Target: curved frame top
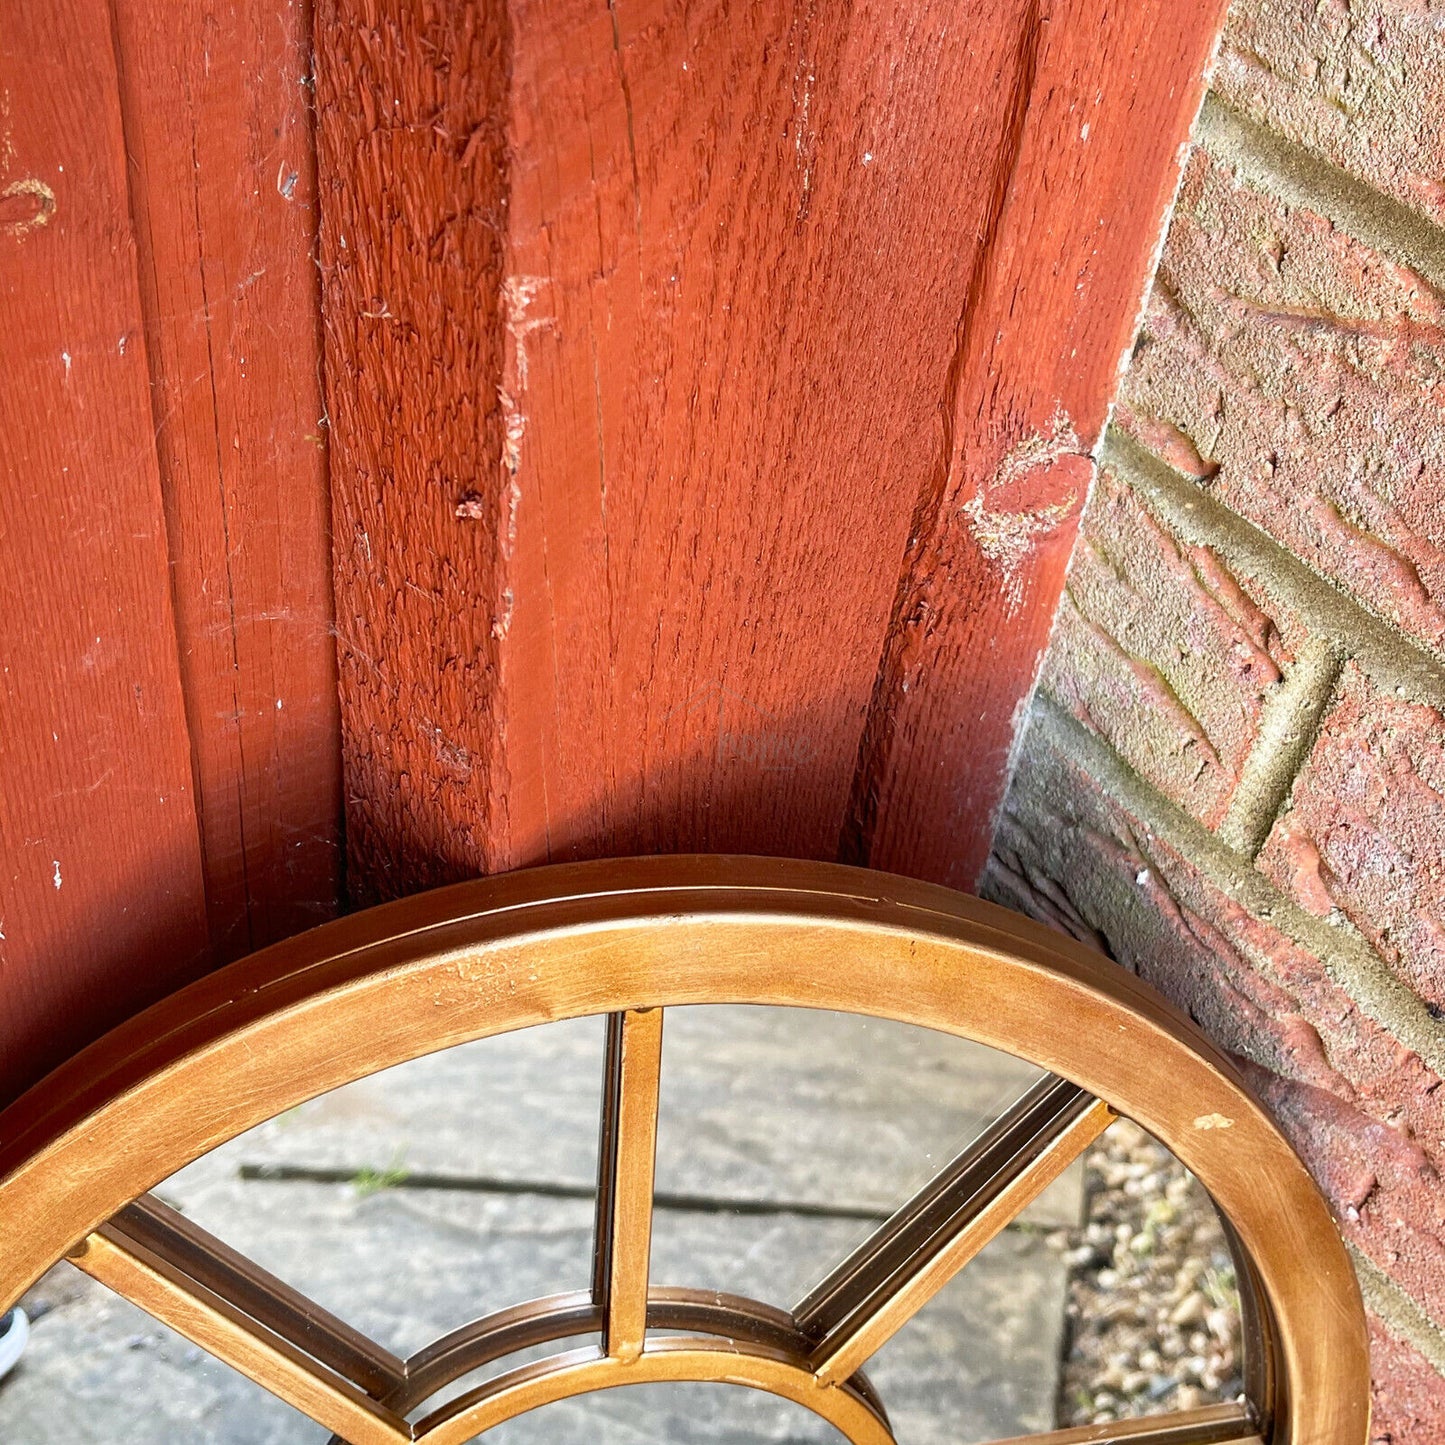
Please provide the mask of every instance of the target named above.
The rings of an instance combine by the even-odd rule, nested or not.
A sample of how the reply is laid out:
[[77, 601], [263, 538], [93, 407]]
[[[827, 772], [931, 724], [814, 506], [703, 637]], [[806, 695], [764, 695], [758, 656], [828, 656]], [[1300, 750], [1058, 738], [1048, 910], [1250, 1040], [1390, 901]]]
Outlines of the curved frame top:
[[0, 1116], [0, 1310], [121, 1207], [203, 1153], [277, 1113], [351, 1080], [446, 1046], [551, 1020], [623, 1009], [719, 1002], [806, 1006], [885, 1016], [963, 1036], [1026, 1058], [1089, 1091], [1157, 1136], [1199, 1177], [1239, 1236], [1277, 1330], [1278, 1373], [1271, 1445], [1364, 1445], [1368, 1432], [1368, 1350], [1358, 1285], [1331, 1217], [1305, 1168], [1226, 1059], [1190, 1021], [1132, 975], [1097, 954], [1006, 911], [942, 888], [838, 865], [733, 857], [673, 857], [556, 866], [438, 890], [328, 924], [227, 967], [138, 1015], [46, 1078]]

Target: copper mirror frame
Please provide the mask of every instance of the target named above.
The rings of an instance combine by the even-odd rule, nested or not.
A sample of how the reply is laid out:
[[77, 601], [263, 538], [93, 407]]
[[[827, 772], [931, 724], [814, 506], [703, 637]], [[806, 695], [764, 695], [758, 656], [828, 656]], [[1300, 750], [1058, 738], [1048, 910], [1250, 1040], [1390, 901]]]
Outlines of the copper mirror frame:
[[[942, 888], [837, 865], [736, 857], [674, 857], [555, 866], [435, 891], [331, 923], [229, 966], [139, 1015], [59, 1069], [0, 1116], [0, 1311], [64, 1256], [353, 1445], [459, 1445], [504, 1420], [565, 1396], [644, 1381], [723, 1381], [766, 1391], [806, 1406], [857, 1445], [893, 1445], [885, 1409], [863, 1373], [864, 1362], [1118, 1116], [1130, 1117], [1169, 1147], [1204, 1184], [1223, 1216], [1236, 1253], [1247, 1341], [1246, 1402], [1027, 1437], [1037, 1445], [1365, 1445], [1368, 1434], [1368, 1345], [1358, 1286], [1328, 1210], [1300, 1161], [1223, 1056], [1190, 1021], [1122, 968], [1013, 914]], [[340, 1085], [440, 1048], [552, 1020], [609, 1015], [592, 1288], [522, 1303], [454, 1332], [403, 1361], [146, 1194], [177, 1169], [260, 1122]], [[708, 1002], [814, 1007], [888, 1018], [969, 1038], [1037, 1064], [1050, 1073], [791, 1311], [711, 1292], [649, 1287], [648, 1268], [662, 1029], [667, 1007]], [[409, 1422], [439, 1388], [520, 1348], [589, 1334], [598, 1342], [510, 1370]]]

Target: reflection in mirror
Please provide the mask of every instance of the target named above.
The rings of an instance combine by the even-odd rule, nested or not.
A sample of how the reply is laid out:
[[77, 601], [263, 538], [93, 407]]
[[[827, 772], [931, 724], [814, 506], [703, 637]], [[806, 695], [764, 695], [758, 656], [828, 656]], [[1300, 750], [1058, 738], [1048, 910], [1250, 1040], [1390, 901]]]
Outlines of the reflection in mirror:
[[100, 1284], [64, 1263], [51, 1270], [24, 1300], [33, 1325], [27, 1350], [15, 1372], [0, 1385], [0, 1439], [7, 1445], [188, 1445], [196, 1442], [223, 1442], [227, 1445], [325, 1445], [329, 1433], [239, 1373], [228, 1368]]
[[[1063, 1336], [1067, 1268], [1058, 1237], [1067, 1231], [1024, 1223], [1007, 1227], [869, 1361], [866, 1372], [887, 1403], [898, 1438], [913, 1445], [970, 1445], [1053, 1429]], [[1037, 1201], [1057, 1220], [1069, 1212], [1078, 1220], [1079, 1191], [1072, 1180], [1058, 1182]]]
[[1026, 1062], [974, 1042], [886, 1020], [811, 1009], [704, 1005], [667, 1010], [656, 1167], [659, 1206], [653, 1228], [653, 1278], [659, 1284], [687, 1283], [745, 1295], [790, 1308], [1043, 1074]]
[[539, 1295], [587, 1286], [590, 1268], [603, 1020], [589, 1017], [485, 1039], [419, 1058], [325, 1094], [239, 1137], [174, 1175], [153, 1191], [158, 1197], [384, 1347], [403, 1356], [481, 1315]]
[[1068, 1339], [1060, 1399], [1060, 1420], [1070, 1424], [1099, 1423], [1174, 1410], [1182, 1411], [1241, 1398], [1244, 1387], [1242, 1325], [1235, 1267], [1220, 1221], [1201, 1183], [1162, 1145], [1131, 1121], [1121, 1120], [1109, 1129], [1088, 1156], [1088, 1220], [1069, 1253]]
[[[316, 1099], [234, 1140], [164, 1182], [155, 1195], [386, 1349], [405, 1356], [477, 1317], [559, 1290], [586, 1291], [591, 1275], [606, 1019], [596, 1017], [525, 1030], [421, 1058]], [[972, 1198], [995, 1146], [1012, 1158], [1024, 1122], [1057, 1107], [1059, 1120], [1108, 1111], [1031, 1065], [977, 1044], [902, 1024], [806, 1009], [702, 1005], [665, 1012], [651, 1252], [652, 1286], [740, 1293], [788, 1310], [806, 1298], [839, 1299], [818, 1285], [970, 1144], [974, 1184], [941, 1202], [951, 1212]], [[904, 1445], [963, 1445], [1235, 1400], [1241, 1391], [1241, 1334], [1232, 1263], [1219, 1224], [1201, 1187], [1145, 1132], [1118, 1120], [867, 1360], [865, 1369]], [[64, 1263], [26, 1299], [35, 1322], [31, 1348], [0, 1391], [0, 1439], [7, 1445], [193, 1445], [318, 1445], [328, 1434]], [[591, 1445], [732, 1445], [835, 1440], [831, 1427], [798, 1406], [737, 1386], [634, 1385], [551, 1405], [487, 1432], [488, 1445], [585, 1440]], [[480, 1359], [458, 1380], [418, 1370], [425, 1386], [391, 1403], [413, 1422], [521, 1363], [597, 1342], [595, 1309], [584, 1293], [549, 1341], [506, 1335], [506, 1357]], [[906, 1278], [946, 1229], [910, 1255], [915, 1234], [894, 1235], [897, 1277]], [[800, 1355], [812, 1348], [795, 1326], [775, 1324]], [[932, 1222], [937, 1201], [910, 1218]]]
[[[1086, 1153], [1083, 1198], [1066, 1175], [1039, 1198], [1034, 1222], [1026, 1214], [995, 1238], [869, 1362], [866, 1370], [887, 1405], [899, 1439], [922, 1445], [975, 1445], [1024, 1433], [1199, 1409], [1242, 1399], [1240, 1312], [1231, 1256], [1217, 1215], [1203, 1187], [1172, 1155], [1130, 1120], [1117, 1120]], [[1035, 1221], [1073, 1216], [1067, 1229]]]

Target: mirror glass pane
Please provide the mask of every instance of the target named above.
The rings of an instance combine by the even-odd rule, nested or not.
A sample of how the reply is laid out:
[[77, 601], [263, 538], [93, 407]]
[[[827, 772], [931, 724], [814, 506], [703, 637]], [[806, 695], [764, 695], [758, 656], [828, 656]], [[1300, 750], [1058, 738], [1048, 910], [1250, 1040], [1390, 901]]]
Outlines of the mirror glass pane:
[[0, 1385], [0, 1439], [8, 1445], [186, 1445], [196, 1441], [230, 1445], [324, 1445], [330, 1434], [241, 1374], [228, 1368], [102, 1285], [64, 1263], [50, 1271], [26, 1296], [24, 1306], [31, 1321], [30, 1337], [19, 1365]]
[[[886, 1401], [900, 1440], [916, 1445], [973, 1445], [1021, 1434], [1187, 1410], [1242, 1399], [1239, 1304], [1228, 1246], [1207, 1192], [1177, 1159], [1133, 1122], [1119, 1119], [1085, 1155], [1083, 1198], [1062, 1179], [1043, 1193], [1033, 1220], [1026, 1214], [995, 1238], [867, 1364], [868, 1375]], [[1042, 1222], [1077, 1210], [1069, 1228]]]
[[326, 1094], [261, 1125], [178, 1172], [154, 1191], [158, 1197], [314, 1301], [402, 1356], [481, 1315], [536, 1296], [589, 1286], [604, 1020], [594, 1017], [548, 1025], [469, 1043], [405, 1063]]
[[653, 1270], [659, 1284], [691, 1283], [791, 1307], [1027, 1089], [1044, 1071], [1004, 1053], [931, 1030], [849, 1014], [798, 1008], [706, 1005], [667, 1011], [657, 1165], [659, 1205], [654, 1224]]
[[1069, 1423], [1097, 1423], [1242, 1399], [1243, 1390], [1243, 1332], [1234, 1262], [1217, 1215], [1203, 1186], [1164, 1146], [1131, 1121], [1121, 1120], [1110, 1128], [1089, 1155], [1087, 1220], [1068, 1257], [1071, 1270], [1060, 1412]]

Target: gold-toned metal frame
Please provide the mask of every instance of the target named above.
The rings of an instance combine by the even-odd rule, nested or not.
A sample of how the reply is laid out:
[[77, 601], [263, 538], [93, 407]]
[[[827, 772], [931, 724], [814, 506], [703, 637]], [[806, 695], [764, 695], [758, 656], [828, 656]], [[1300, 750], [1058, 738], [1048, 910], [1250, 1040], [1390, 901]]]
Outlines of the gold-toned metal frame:
[[[1360, 1293], [1331, 1217], [1303, 1166], [1224, 1058], [1190, 1021], [1122, 968], [1015, 915], [941, 888], [842, 866], [747, 858], [685, 857], [557, 866], [439, 890], [329, 924], [230, 966], [148, 1010], [80, 1054], [0, 1115], [0, 1310], [63, 1256], [354, 1445], [457, 1445], [520, 1413], [577, 1393], [648, 1381], [723, 1381], [767, 1391], [812, 1409], [856, 1445], [892, 1445], [887, 1415], [861, 1366], [1119, 1114], [1132, 1118], [1172, 1149], [1206, 1186], [1228, 1226], [1240, 1268], [1249, 1351], [1246, 1402], [1027, 1437], [1037, 1445], [1364, 1445], [1368, 1431], [1368, 1356]], [[264, 1120], [339, 1085], [440, 1048], [549, 1021], [599, 1013], [609, 1016], [592, 1288], [520, 1304], [455, 1331], [406, 1361], [377, 1345], [146, 1193], [180, 1167]], [[970, 1038], [1037, 1063], [1049, 1073], [790, 1312], [738, 1297], [650, 1286], [648, 1269], [664, 1010], [700, 1002], [803, 1006], [885, 1017]], [[521, 1348], [591, 1335], [598, 1343], [509, 1370], [412, 1421], [441, 1387]]]

